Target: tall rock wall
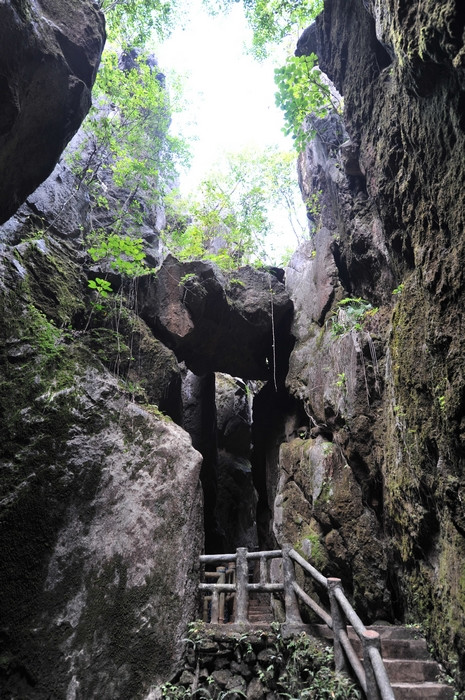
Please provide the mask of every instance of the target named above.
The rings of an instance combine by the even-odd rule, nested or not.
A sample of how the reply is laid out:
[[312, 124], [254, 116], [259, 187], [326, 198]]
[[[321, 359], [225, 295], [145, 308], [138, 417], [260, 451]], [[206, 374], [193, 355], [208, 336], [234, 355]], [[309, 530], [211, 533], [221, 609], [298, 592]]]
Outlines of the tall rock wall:
[[186, 621], [195, 616], [199, 553], [203, 550], [202, 495], [199, 483], [201, 455], [193, 449], [189, 436], [154, 404], [177, 392], [180, 400], [180, 377], [174, 355], [150, 334], [146, 326], [127, 309], [107, 308], [102, 316], [88, 304], [88, 296], [77, 249], [49, 235], [4, 248], [1, 255], [0, 316], [1, 505], [1, 622], [2, 658], [0, 684], [2, 697], [46, 698], [51, 697], [86, 698], [144, 697], [158, 680], [165, 679], [178, 660]]
[[91, 104], [91, 93], [105, 39], [104, 18], [91, 0], [8, 0], [0, 4], [0, 223], [4, 223], [51, 172], [66, 145], [78, 129]]
[[[318, 232], [292, 259], [286, 278], [297, 309], [293, 329], [296, 339], [287, 382], [290, 392], [301, 401], [309, 418], [310, 442], [289, 443], [282, 456], [293, 488], [309, 494], [302, 524], [286, 520], [296, 540], [306, 528], [324, 566], [342, 576], [359, 606], [367, 599], [372, 614], [422, 622], [439, 656], [464, 683], [465, 629], [464, 392], [464, 351], [462, 337], [464, 298], [464, 233], [465, 129], [463, 116], [465, 88], [464, 62], [465, 12], [457, 2], [325, 0], [325, 10], [299, 44], [298, 52], [317, 52], [320, 66], [344, 97], [343, 122], [336, 115], [314, 124], [318, 135], [299, 162], [304, 197], [321, 190]], [[307, 485], [292, 475], [298, 461], [310, 464], [318, 446], [316, 434], [322, 435], [332, 447]]]

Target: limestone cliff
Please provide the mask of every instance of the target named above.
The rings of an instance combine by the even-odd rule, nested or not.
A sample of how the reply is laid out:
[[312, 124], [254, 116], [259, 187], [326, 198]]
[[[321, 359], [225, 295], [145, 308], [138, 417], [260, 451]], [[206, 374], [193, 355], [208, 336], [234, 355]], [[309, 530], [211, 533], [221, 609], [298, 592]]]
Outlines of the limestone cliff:
[[0, 3], [1, 68], [0, 73], [0, 223], [5, 222], [25, 199], [52, 171], [66, 145], [78, 129], [91, 104], [91, 92], [105, 39], [103, 16], [91, 0], [63, 0], [59, 2], [52, 0], [14, 0]]
[[[11, 34], [29, 29], [22, 80], [16, 81], [18, 39], [0, 75], [0, 164], [13, 175], [2, 179], [0, 218], [16, 213], [0, 229], [0, 273], [1, 546], [0, 685], [4, 697], [152, 698], [155, 684], [168, 678], [178, 659], [185, 624], [196, 615], [197, 554], [244, 544], [272, 548], [289, 540], [328, 575], [339, 576], [365, 622], [380, 618], [422, 622], [439, 657], [464, 684], [465, 630], [465, 481], [463, 463], [465, 384], [462, 334], [464, 297], [464, 13], [457, 2], [424, 0], [325, 0], [325, 10], [299, 44], [298, 52], [315, 51], [324, 70], [344, 97], [344, 113], [313, 122], [317, 135], [298, 162], [304, 199], [317, 193], [319, 211], [312, 207], [314, 235], [295, 254], [287, 271], [287, 291], [278, 271], [245, 268], [227, 276], [209, 263], [182, 263], [169, 256], [157, 272], [131, 280], [112, 272], [113, 298], [102, 304], [87, 283], [109, 269], [90, 260], [84, 238], [90, 227], [89, 195], [62, 161], [38, 191], [30, 193], [49, 172], [85, 113], [103, 41], [102, 18], [91, 3], [62, 4], [72, 21], [60, 20], [58, 3], [3, 2], [0, 17]], [[54, 102], [21, 100], [37, 96], [48, 65]], [[47, 32], [40, 74], [29, 75], [42, 30]], [[144, 223], [153, 261], [157, 261], [153, 211]], [[32, 141], [35, 149], [26, 161], [23, 145]], [[34, 8], [41, 10], [41, 20], [30, 24]], [[215, 377], [219, 371], [242, 377]]]
[[[318, 136], [299, 161], [303, 196], [321, 191], [318, 233], [292, 260], [286, 278], [297, 309], [293, 329], [296, 339], [287, 385], [309, 415], [310, 439], [290, 441], [282, 451], [284, 492], [298, 507], [301, 523], [284, 510], [284, 526], [295, 541], [306, 534], [325, 570], [343, 576], [361, 609], [366, 598], [373, 614], [422, 622], [440, 658], [463, 680], [465, 671], [465, 604], [464, 575], [465, 535], [463, 439], [464, 391], [463, 307], [465, 132], [463, 119], [465, 14], [456, 2], [325, 0], [325, 9], [299, 43], [298, 52], [317, 52], [320, 66], [344, 97], [344, 121], [335, 115], [315, 124]], [[315, 462], [322, 438], [327, 441], [326, 456]], [[311, 470], [311, 483], [306, 483], [300, 464]]]

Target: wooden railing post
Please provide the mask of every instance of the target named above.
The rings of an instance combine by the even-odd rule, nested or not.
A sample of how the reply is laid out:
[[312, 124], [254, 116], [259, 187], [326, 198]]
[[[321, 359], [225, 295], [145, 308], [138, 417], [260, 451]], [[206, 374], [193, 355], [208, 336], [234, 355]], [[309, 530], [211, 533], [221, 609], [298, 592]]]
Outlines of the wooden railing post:
[[334, 650], [335, 666], [337, 671], [347, 671], [347, 665], [342, 645], [340, 639], [340, 630], [346, 632], [346, 628], [344, 616], [341, 612], [339, 604], [335, 596], [335, 589], [342, 588], [340, 579], [336, 578], [328, 578], [327, 581], [328, 591], [330, 603], [330, 609], [332, 621], [332, 628], [334, 639]]
[[[224, 590], [219, 592], [218, 618], [218, 623], [224, 623], [225, 609], [225, 594]], [[216, 567], [216, 570], [219, 574], [217, 583], [221, 584], [226, 582], [226, 567], [222, 566], [220, 567]]]
[[288, 544], [284, 544], [282, 549], [283, 569], [283, 578], [285, 603], [286, 623], [293, 624], [301, 624], [302, 621], [298, 605], [297, 597], [294, 589], [295, 575], [294, 566], [289, 554], [292, 547]]
[[213, 588], [211, 600], [211, 624], [218, 624], [219, 602], [219, 598], [217, 589]]
[[376, 631], [372, 630], [365, 630], [362, 638], [364, 666], [367, 690], [366, 691], [367, 698], [371, 700], [381, 700], [381, 696], [379, 690], [372, 663], [369, 650], [372, 647], [376, 648], [381, 653], [380, 635]]
[[236, 564], [236, 599], [235, 622], [247, 622], [248, 614], [248, 591], [247, 587], [248, 581], [248, 573], [247, 548], [241, 547], [236, 550], [237, 555]]

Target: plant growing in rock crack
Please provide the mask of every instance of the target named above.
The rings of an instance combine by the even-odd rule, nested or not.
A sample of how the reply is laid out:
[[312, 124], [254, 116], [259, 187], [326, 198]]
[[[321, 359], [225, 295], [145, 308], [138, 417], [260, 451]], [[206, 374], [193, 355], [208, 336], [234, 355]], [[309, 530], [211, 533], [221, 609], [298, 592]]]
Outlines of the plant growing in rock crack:
[[93, 244], [87, 251], [94, 262], [102, 262], [108, 264], [111, 269], [127, 277], [132, 278], [138, 276], [148, 271], [145, 263], [145, 253], [143, 250], [143, 239], [124, 236], [114, 233], [107, 234], [103, 229], [93, 234]]
[[345, 393], [347, 390], [347, 377], [345, 372], [342, 372], [337, 374], [337, 381], [335, 382], [335, 386], [342, 389]]
[[336, 311], [331, 320], [331, 335], [336, 338], [344, 335], [353, 331], [362, 331], [364, 322], [369, 315], [373, 315], [378, 312], [378, 307], [373, 307], [371, 303], [361, 298], [347, 297], [338, 302]]

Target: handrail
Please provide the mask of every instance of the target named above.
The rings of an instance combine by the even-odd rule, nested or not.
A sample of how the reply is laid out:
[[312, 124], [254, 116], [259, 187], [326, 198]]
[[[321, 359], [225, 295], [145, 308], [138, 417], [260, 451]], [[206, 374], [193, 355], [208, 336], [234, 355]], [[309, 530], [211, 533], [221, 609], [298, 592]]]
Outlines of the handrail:
[[363, 635], [366, 629], [363, 623], [352, 607], [350, 603], [346, 597], [342, 588], [342, 587], [337, 586], [334, 591], [334, 594], [339, 604], [343, 610], [347, 618], [356, 632], [359, 637]]
[[374, 647], [369, 647], [369, 655], [378, 686], [380, 689], [383, 700], [395, 700], [394, 694], [379, 650]]
[[306, 594], [300, 586], [294, 581], [294, 589], [299, 598], [319, 616], [325, 623], [332, 630], [332, 619], [330, 615]]
[[339, 634], [339, 638], [352, 667], [363, 690], [366, 694], [367, 691], [366, 674], [362, 663], [358, 657], [351, 643], [346, 631], [341, 630]]
[[327, 578], [324, 576], [297, 552], [291, 548], [290, 553], [291, 558], [295, 561], [317, 581], [326, 588], [327, 586]]
[[[218, 580], [199, 584], [199, 589], [203, 591], [211, 591], [211, 622], [217, 622], [224, 618], [224, 596], [233, 596], [235, 605], [235, 621], [242, 623], [247, 622], [248, 596], [250, 591], [270, 593], [284, 591], [286, 622], [292, 626], [302, 624], [297, 599], [302, 600], [333, 632], [336, 669], [340, 671], [347, 670], [348, 661], [368, 700], [396, 700], [381, 656], [380, 637], [376, 631], [367, 629], [351, 605], [343, 590], [340, 579], [326, 577], [322, 574], [288, 544], [281, 550], [250, 552], [245, 548], [238, 548], [235, 554], [213, 555], [200, 555], [200, 562], [204, 564], [228, 563], [228, 567], [217, 567], [217, 572], [208, 572], [208, 578]], [[327, 612], [296, 583], [293, 562], [298, 563], [329, 595], [331, 614]], [[267, 561], [276, 558], [283, 558], [283, 582], [270, 582]], [[360, 640], [363, 651], [363, 665], [358, 657], [347, 633], [346, 620], [349, 622]], [[260, 583], [248, 583], [248, 561], [260, 560]], [[232, 577], [232, 583], [225, 580]]]

